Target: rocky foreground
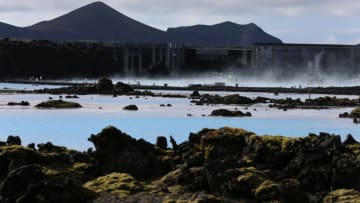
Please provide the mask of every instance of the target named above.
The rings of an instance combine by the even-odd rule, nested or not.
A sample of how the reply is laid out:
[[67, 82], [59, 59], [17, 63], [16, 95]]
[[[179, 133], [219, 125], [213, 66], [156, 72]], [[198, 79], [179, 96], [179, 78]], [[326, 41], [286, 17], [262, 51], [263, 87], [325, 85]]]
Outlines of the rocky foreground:
[[312, 134], [303, 138], [290, 138], [278, 136], [258, 136], [253, 133], [240, 129], [227, 128], [215, 129], [205, 129], [195, 134], [191, 132], [188, 141], [178, 145], [171, 137], [172, 149], [167, 148], [166, 138], [159, 137], [156, 146], [141, 139], [137, 140], [113, 127], [107, 127], [96, 135], [91, 135], [89, 141], [93, 142], [96, 150], [90, 149], [86, 152], [80, 152], [56, 146], [50, 143], [34, 145], [22, 146], [20, 138], [10, 136], [6, 142], [0, 142], [0, 202], [145, 202], [197, 202], [302, 202], [360, 202], [360, 144], [350, 136], [343, 142], [338, 136], [323, 133], [319, 135]]

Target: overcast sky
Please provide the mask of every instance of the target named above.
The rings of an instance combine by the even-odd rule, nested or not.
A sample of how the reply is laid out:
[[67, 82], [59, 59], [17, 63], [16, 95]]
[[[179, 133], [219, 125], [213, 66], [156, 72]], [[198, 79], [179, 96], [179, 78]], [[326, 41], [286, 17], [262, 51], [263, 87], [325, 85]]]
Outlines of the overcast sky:
[[[197, 24], [214, 24], [225, 21], [232, 21], [241, 24], [246, 24], [252, 22], [263, 28], [267, 32], [289, 43], [344, 43], [349, 44], [360, 43], [360, 0], [104, 0], [103, 2], [130, 17], [147, 24], [160, 29], [166, 30], [167, 27], [172, 27]], [[51, 19], [77, 8], [92, 2], [91, 0], [0, 0], [0, 21], [19, 26], [26, 26], [31, 25], [39, 21]]]

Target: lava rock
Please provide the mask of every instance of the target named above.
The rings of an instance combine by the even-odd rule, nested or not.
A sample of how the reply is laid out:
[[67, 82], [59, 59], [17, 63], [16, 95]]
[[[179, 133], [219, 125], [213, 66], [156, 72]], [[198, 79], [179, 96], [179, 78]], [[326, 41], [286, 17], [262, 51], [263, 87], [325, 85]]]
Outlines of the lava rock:
[[21, 145], [21, 140], [19, 136], [8, 136], [7, 141], [7, 145]]
[[127, 106], [126, 106], [122, 109], [126, 110], [133, 111], [138, 111], [138, 107], [135, 105], [129, 105]]
[[158, 136], [160, 137], [157, 137], [156, 144], [156, 146], [162, 149], [167, 149], [167, 141], [166, 137], [162, 136]]
[[242, 113], [244, 112], [238, 111], [233, 111], [225, 109], [219, 109], [215, 110], [211, 112], [211, 116], [216, 116], [233, 117], [250, 117], [252, 116], [250, 112]]

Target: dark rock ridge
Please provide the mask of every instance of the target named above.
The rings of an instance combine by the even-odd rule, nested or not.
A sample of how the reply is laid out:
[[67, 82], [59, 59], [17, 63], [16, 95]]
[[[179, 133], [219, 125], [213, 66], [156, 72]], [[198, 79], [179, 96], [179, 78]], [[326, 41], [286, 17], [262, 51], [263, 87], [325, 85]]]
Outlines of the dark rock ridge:
[[[134, 91], [134, 89], [130, 86], [121, 82], [117, 82], [115, 85], [110, 79], [106, 78], [100, 78], [96, 83], [90, 84], [83, 84], [75, 85], [67, 87], [49, 89], [47, 88], [34, 91], [37, 93], [58, 94], [69, 94], [67, 95], [76, 94], [96, 94], [115, 95], [134, 94], [132, 95], [142, 94], [141, 92]], [[153, 94], [149, 91], [144, 91], [143, 94], [145, 95], [151, 95]]]
[[37, 108], [48, 108], [63, 109], [76, 108], [80, 108], [83, 107], [79, 104], [75, 102], [66, 101], [60, 100], [47, 100], [49, 101], [42, 102], [36, 105]]
[[233, 117], [250, 117], [252, 116], [250, 112], [243, 113], [242, 111], [236, 111], [238, 110], [233, 111], [225, 109], [216, 109], [218, 110], [214, 110], [211, 112], [211, 116], [216, 116]]
[[145, 43], [156, 43], [175, 42], [191, 44], [223, 45], [242, 46], [246, 46], [261, 42], [272, 43], [281, 43], [280, 40], [266, 33], [260, 28], [254, 24], [243, 25], [227, 22], [211, 26], [200, 25], [189, 27], [171, 28], [166, 32], [149, 26], [128, 17], [101, 2], [94, 2], [54, 19], [37, 23], [31, 26], [22, 28], [2, 23], [0, 25], [0, 37], [6, 37], [20, 39], [54, 40], [61, 41], [78, 41], [87, 40], [91, 41], [112, 42]]
[[8, 104], [6, 105], [11, 106], [30, 106], [30, 103], [27, 101], [23, 101], [19, 102], [8, 102]]
[[138, 109], [139, 108], [135, 105], [131, 104], [131, 105], [126, 106], [122, 109], [132, 111], [137, 111]]
[[[346, 199], [349, 202], [358, 202], [360, 198], [360, 144], [351, 136], [342, 144], [339, 136], [324, 133], [312, 134], [303, 138], [291, 138], [279, 136], [258, 136], [251, 132], [240, 129], [227, 128], [215, 129], [205, 129], [197, 133], [190, 133], [188, 141], [178, 145], [172, 140], [174, 149], [168, 149], [165, 145], [166, 138], [161, 137], [156, 146], [141, 139], [137, 140], [111, 126], [88, 138], [95, 146], [95, 151], [90, 149], [86, 152], [78, 152], [48, 143], [38, 145], [36, 150], [33, 144], [31, 148], [19, 146], [19, 140], [0, 144], [0, 202], [85, 202], [89, 201], [106, 202], [250, 202], [334, 202]], [[7, 140], [14, 140], [13, 136]]]
[[[300, 98], [295, 99], [291, 98], [279, 99], [273, 99], [262, 97], [251, 98], [237, 94], [231, 95], [222, 96], [216, 95], [210, 95], [206, 94], [206, 95], [197, 96], [197, 98], [191, 101], [197, 105], [223, 104], [230, 105], [250, 105], [258, 103], [270, 103], [268, 107], [283, 109], [307, 108], [312, 109], [318, 109], [338, 107], [354, 107], [360, 105], [360, 100], [358, 99], [341, 98], [325, 96], [326, 97], [317, 97], [319, 98], [301, 100]], [[349, 116], [353, 118], [360, 118], [360, 107], [359, 109], [355, 109], [350, 113], [341, 114], [341, 117]]]

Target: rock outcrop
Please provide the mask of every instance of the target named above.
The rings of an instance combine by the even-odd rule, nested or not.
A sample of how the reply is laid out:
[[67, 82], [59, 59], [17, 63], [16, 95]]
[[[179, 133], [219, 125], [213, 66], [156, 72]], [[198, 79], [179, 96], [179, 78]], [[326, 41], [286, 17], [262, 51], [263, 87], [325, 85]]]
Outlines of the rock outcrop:
[[339, 136], [322, 133], [300, 138], [291, 138], [280, 136], [259, 136], [246, 130], [233, 128], [205, 129], [197, 133], [190, 133], [188, 141], [178, 144], [172, 139], [173, 149], [167, 149], [164, 137], [158, 139], [157, 146], [141, 139], [137, 140], [111, 126], [104, 129], [96, 135], [92, 135], [89, 139], [95, 145], [95, 151], [79, 152], [56, 146], [51, 143], [38, 144], [36, 149], [33, 143], [31, 148], [23, 147], [17, 141], [1, 144], [0, 149], [0, 202], [85, 202], [89, 201], [102, 202], [228, 202], [302, 202], [360, 202], [360, 144], [350, 135], [343, 144]]

